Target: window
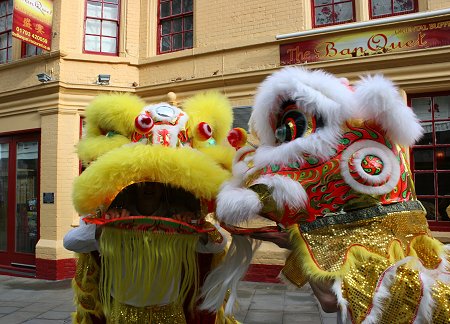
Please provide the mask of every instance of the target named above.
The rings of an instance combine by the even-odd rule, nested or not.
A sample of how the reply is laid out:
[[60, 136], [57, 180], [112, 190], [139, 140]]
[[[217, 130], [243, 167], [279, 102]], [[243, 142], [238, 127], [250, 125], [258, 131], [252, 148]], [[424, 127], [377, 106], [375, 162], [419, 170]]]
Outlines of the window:
[[88, 0], [86, 3], [85, 30], [84, 45], [84, 52], [91, 53], [111, 55], [118, 55], [119, 15], [120, 0]]
[[45, 51], [41, 48], [24, 42], [22, 42], [21, 53], [21, 58], [28, 57], [42, 54]]
[[252, 110], [252, 106], [241, 106], [237, 107], [233, 107], [233, 123], [232, 127], [235, 128], [242, 128], [249, 132], [249, 128], [248, 125], [250, 117]]
[[12, 50], [12, 29], [13, 7], [13, 0], [0, 0], [0, 64], [11, 60]]
[[193, 46], [193, 0], [159, 0], [158, 39], [158, 53], [165, 53], [177, 51], [194, 47]]
[[312, 10], [313, 18], [313, 27], [319, 27], [344, 23], [356, 21], [355, 20], [354, 0], [313, 0], [313, 6]]
[[370, 0], [370, 6], [371, 4], [370, 13], [371, 18], [377, 18], [389, 16], [398, 15], [415, 12], [417, 12], [417, 0]]
[[411, 160], [416, 190], [418, 198], [423, 204], [427, 211], [427, 217], [430, 223], [431, 229], [450, 228], [450, 116], [450, 93], [443, 93], [434, 95], [421, 95], [410, 98], [411, 105], [420, 120], [425, 131], [424, 135], [418, 143], [413, 148], [411, 154]]

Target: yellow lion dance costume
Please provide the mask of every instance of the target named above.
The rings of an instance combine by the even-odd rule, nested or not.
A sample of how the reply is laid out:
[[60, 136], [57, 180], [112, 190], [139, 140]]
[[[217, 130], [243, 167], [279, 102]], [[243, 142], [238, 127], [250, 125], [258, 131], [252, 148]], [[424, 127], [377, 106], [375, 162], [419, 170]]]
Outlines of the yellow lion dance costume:
[[[182, 109], [167, 103], [147, 105], [138, 97], [127, 94], [116, 94], [99, 96], [86, 108], [86, 135], [78, 144], [78, 154], [86, 168], [74, 182], [73, 193], [73, 202], [77, 212], [84, 216], [80, 226], [94, 226], [96, 230], [101, 229], [101, 234], [97, 238], [98, 250], [90, 253], [80, 253], [73, 285], [77, 310], [74, 316], [74, 323], [91, 323], [102, 322], [119, 323], [201, 323], [221, 323], [234, 321], [212, 313], [199, 313], [196, 306], [198, 289], [205, 274], [223, 254], [224, 236], [216, 227], [205, 220], [207, 214], [214, 211], [214, 200], [221, 184], [230, 177], [231, 163], [235, 150], [225, 142], [232, 122], [232, 109], [226, 98], [220, 94], [211, 92], [196, 95], [185, 102]], [[149, 199], [159, 207], [153, 212], [137, 211], [140, 204], [149, 202], [139, 200], [139, 190], [149, 187], [153, 188]], [[66, 236], [64, 245], [71, 250], [71, 242], [81, 243], [74, 229]], [[125, 217], [107, 218], [113, 208], [128, 208]], [[221, 249], [217, 250], [199, 252], [199, 245], [205, 250], [210, 246]], [[175, 217], [188, 214], [189, 218]], [[130, 306], [126, 301], [133, 301]]]

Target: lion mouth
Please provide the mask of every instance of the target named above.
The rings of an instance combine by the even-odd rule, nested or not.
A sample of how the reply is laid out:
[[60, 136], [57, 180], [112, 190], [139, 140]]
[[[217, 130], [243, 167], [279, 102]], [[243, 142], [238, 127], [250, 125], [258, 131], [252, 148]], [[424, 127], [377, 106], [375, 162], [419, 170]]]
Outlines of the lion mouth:
[[140, 182], [125, 187], [115, 198], [107, 211], [114, 209], [121, 210], [125, 209], [129, 212], [129, 216], [155, 216], [175, 219], [186, 222], [191, 223], [201, 218], [201, 201], [191, 193], [183, 189], [173, 187], [168, 184], [164, 184], [156, 182]]

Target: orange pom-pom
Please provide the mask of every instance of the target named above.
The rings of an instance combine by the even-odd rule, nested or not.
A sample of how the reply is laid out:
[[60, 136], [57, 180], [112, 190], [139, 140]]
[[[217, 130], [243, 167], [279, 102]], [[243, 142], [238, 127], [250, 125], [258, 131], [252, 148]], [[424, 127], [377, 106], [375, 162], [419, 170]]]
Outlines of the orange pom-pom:
[[242, 128], [233, 128], [228, 134], [227, 138], [230, 145], [237, 149], [238, 149], [244, 146], [247, 140], [247, 132]]

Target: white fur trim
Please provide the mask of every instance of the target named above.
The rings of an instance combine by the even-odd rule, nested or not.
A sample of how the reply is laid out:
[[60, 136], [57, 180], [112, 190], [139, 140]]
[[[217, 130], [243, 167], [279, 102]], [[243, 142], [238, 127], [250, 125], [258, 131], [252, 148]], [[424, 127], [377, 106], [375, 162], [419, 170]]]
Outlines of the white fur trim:
[[361, 324], [373, 324], [378, 323], [382, 313], [383, 313], [383, 305], [385, 300], [391, 296], [390, 289], [396, 277], [397, 268], [413, 259], [410, 257], [406, 257], [395, 264], [386, 269], [382, 275], [379, 279], [373, 298], [372, 302], [373, 306], [368, 315]]
[[299, 182], [292, 179], [286, 176], [276, 175], [266, 175], [257, 179], [253, 184], [263, 184], [268, 186], [272, 191], [272, 197], [275, 201], [277, 203], [277, 207], [282, 211], [286, 205], [293, 210], [297, 210], [306, 206], [308, 202], [308, 196], [306, 192]]
[[237, 286], [239, 282], [245, 274], [252, 260], [254, 253], [261, 243], [260, 241], [256, 241], [247, 236], [233, 235], [231, 244], [223, 262], [208, 275], [202, 287], [202, 291], [201, 296], [203, 299], [200, 309], [208, 310], [213, 312], [218, 310], [222, 305], [229, 290], [230, 293], [225, 309], [225, 315], [232, 314], [237, 300]]
[[304, 154], [308, 154], [321, 160], [327, 160], [335, 154], [335, 150], [342, 135], [342, 130], [339, 124], [332, 126], [328, 126], [306, 137], [296, 139], [290, 142], [284, 143], [278, 146], [260, 146], [256, 151], [254, 157], [254, 166], [258, 169], [266, 166], [270, 164], [284, 164], [290, 162], [298, 162], [301, 164], [305, 163]]
[[386, 131], [387, 135], [392, 141], [401, 145], [409, 146], [415, 143], [423, 134], [423, 129], [412, 109], [407, 106], [393, 83], [381, 75], [363, 77], [356, 85], [355, 97], [358, 105], [361, 119], [373, 119]]
[[[362, 140], [350, 145], [347, 149], [343, 151], [341, 158], [341, 174], [347, 184], [349, 184], [352, 188], [358, 192], [373, 195], [380, 195], [385, 194], [393, 190], [399, 181], [400, 175], [400, 166], [394, 153], [385, 146], [377, 142], [370, 140]], [[374, 155], [380, 158], [384, 162], [383, 169], [380, 174], [375, 176], [367, 174], [361, 166], [361, 160], [367, 155]], [[355, 180], [350, 173], [349, 166], [350, 163], [354, 163], [358, 175], [368, 182], [367, 184], [361, 183]]]
[[[288, 67], [280, 70], [271, 75], [261, 84], [255, 97], [255, 102], [249, 124], [252, 131], [256, 132], [262, 146], [256, 152], [254, 162], [257, 169], [272, 163], [283, 163], [297, 161], [303, 161], [303, 154], [307, 153], [319, 158], [327, 158], [332, 154], [341, 134], [341, 126], [344, 121], [352, 117], [354, 113], [353, 94], [351, 90], [336, 77], [321, 70], [311, 70], [295, 67]], [[290, 100], [294, 101], [302, 112], [311, 115], [319, 115], [323, 118], [325, 126], [314, 133], [303, 138], [299, 138], [291, 142], [282, 144], [275, 148], [276, 142], [274, 131], [270, 124], [271, 117], [277, 115], [280, 111], [280, 107], [283, 102]]]
[[435, 281], [425, 273], [420, 273], [420, 279], [422, 283], [423, 291], [423, 295], [421, 300], [419, 306], [416, 317], [413, 323], [416, 324], [427, 323], [431, 323], [432, 321], [433, 310], [435, 306], [435, 303], [432, 297], [432, 287], [435, 283]]
[[[244, 161], [247, 157], [248, 156], [252, 154], [249, 154], [253, 151], [255, 151], [255, 148], [250, 146], [245, 146], [236, 151], [236, 155], [235, 155], [233, 160], [233, 164], [235, 164], [241, 161]], [[245, 155], [246, 155], [244, 158], [242, 157]]]
[[348, 301], [343, 297], [342, 292], [342, 281], [340, 278], [336, 278], [338, 279], [335, 279], [331, 289], [335, 295], [336, 296], [338, 305], [340, 310], [341, 320], [342, 323], [346, 323], [348, 312]]
[[252, 160], [253, 154], [252, 152], [256, 149], [255, 148], [246, 146], [242, 148], [237, 151], [233, 161], [233, 166], [232, 171], [233, 177], [239, 180], [241, 182], [244, 178], [245, 173], [249, 171], [249, 162]]
[[270, 125], [270, 116], [278, 113], [282, 102], [289, 100], [293, 100], [306, 112], [312, 114], [319, 114], [326, 120], [327, 125], [334, 121], [339, 124], [350, 117], [354, 108], [352, 104], [352, 92], [342, 83], [340, 79], [332, 75], [321, 70], [309, 70], [299, 67], [286, 67], [274, 73], [261, 83], [256, 95], [253, 110], [249, 124], [251, 129], [255, 131], [262, 145], [268, 145], [273, 146], [276, 142], [274, 132]]
[[217, 218], [221, 221], [231, 225], [237, 225], [241, 223], [246, 222], [255, 217], [262, 209], [262, 204], [258, 195], [253, 190], [239, 188], [231, 182], [227, 182], [222, 187], [217, 198], [217, 207], [216, 212]]

